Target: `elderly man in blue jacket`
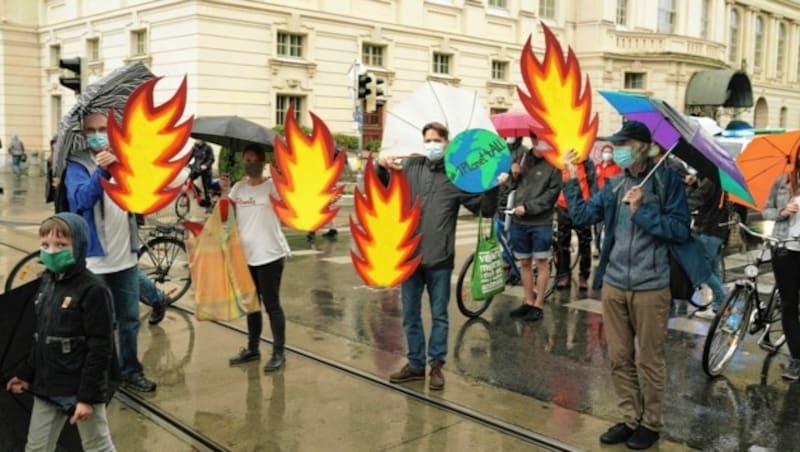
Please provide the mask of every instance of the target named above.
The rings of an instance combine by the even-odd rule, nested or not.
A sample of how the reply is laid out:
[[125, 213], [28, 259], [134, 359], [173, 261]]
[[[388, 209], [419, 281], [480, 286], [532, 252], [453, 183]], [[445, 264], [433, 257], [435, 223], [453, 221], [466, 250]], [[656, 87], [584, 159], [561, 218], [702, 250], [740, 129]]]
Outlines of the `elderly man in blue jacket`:
[[648, 156], [652, 139], [648, 128], [639, 121], [626, 121], [620, 131], [607, 140], [615, 143], [614, 160], [625, 170], [621, 175], [609, 180], [602, 191], [584, 201], [578, 182], [574, 152], [565, 159], [563, 190], [567, 200], [569, 215], [576, 224], [585, 225], [603, 222], [606, 232], [593, 287], [598, 290], [602, 284], [603, 313], [613, 382], [623, 420], [612, 427], [599, 438], [602, 443], [611, 444], [626, 443], [630, 449], [647, 449], [657, 441], [663, 424], [663, 401], [666, 376], [665, 343], [671, 301], [669, 252], [690, 239], [690, 217], [684, 188], [678, 173], [660, 166], [653, 176], [644, 180], [655, 164]]

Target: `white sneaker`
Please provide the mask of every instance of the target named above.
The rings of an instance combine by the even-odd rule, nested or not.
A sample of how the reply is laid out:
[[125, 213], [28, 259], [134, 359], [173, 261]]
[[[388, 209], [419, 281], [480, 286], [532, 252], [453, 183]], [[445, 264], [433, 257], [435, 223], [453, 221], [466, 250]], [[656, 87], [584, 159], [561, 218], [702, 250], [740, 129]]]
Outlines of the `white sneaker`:
[[710, 307], [704, 310], [699, 310], [695, 312], [693, 316], [696, 318], [698, 318], [706, 320], [711, 320], [716, 317], [716, 312], [711, 308]]

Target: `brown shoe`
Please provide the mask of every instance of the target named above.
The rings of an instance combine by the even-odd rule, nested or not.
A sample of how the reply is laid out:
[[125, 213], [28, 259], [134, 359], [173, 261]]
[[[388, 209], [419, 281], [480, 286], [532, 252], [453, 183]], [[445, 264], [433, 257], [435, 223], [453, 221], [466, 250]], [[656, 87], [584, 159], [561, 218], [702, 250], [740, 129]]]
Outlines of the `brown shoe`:
[[560, 275], [557, 281], [556, 288], [560, 290], [562, 289], [566, 289], [570, 287], [570, 279], [568, 275]]
[[443, 362], [435, 360], [431, 362], [431, 366], [429, 386], [430, 390], [441, 390], [444, 388], [445, 380], [442, 371]]
[[413, 368], [407, 363], [401, 370], [389, 376], [389, 381], [393, 383], [400, 383], [412, 381], [417, 380], [425, 380], [425, 368]]
[[581, 276], [579, 280], [579, 289], [580, 291], [584, 291], [588, 290], [589, 285], [588, 281], [588, 277]]

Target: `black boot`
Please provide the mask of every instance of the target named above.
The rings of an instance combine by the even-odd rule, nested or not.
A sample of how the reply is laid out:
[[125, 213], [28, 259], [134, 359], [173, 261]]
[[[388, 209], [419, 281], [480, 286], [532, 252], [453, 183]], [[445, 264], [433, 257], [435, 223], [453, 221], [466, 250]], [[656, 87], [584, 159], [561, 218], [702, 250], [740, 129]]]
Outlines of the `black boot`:
[[269, 361], [265, 364], [264, 368], [264, 372], [271, 372], [279, 370], [284, 365], [285, 359], [283, 351], [274, 351]]

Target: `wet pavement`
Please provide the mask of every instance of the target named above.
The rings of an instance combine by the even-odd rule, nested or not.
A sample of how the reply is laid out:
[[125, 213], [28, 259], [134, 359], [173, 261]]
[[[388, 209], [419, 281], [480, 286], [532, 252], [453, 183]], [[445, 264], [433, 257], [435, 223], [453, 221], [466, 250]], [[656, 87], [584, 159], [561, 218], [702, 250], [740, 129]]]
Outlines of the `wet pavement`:
[[[148, 374], [159, 382], [159, 391], [146, 399], [233, 450], [531, 450], [528, 443], [427, 403], [424, 399], [462, 407], [585, 450], [601, 449], [596, 437], [618, 420], [607, 362], [600, 303], [576, 291], [555, 293], [545, 306], [545, 320], [537, 323], [514, 321], [506, 314], [520, 302], [520, 288], [513, 288], [495, 299], [481, 319], [469, 321], [458, 312], [454, 298], [450, 307], [449, 356], [445, 372], [448, 384], [443, 392], [429, 392], [423, 381], [403, 385], [423, 399], [421, 401], [291, 352], [284, 372], [265, 377], [256, 363], [229, 369], [226, 359], [245, 343], [245, 336], [209, 322], [198, 322], [182, 311], [171, 309], [158, 327], [142, 326], [139, 349]], [[800, 450], [800, 385], [784, 383], [779, 376], [787, 359], [784, 350], [770, 360], [750, 336], [722, 377], [712, 380], [704, 375], [700, 362], [708, 321], [685, 318], [685, 307], [678, 307], [670, 324], [667, 347], [668, 373], [664, 438], [654, 450]], [[339, 241], [330, 242], [320, 237], [310, 246], [301, 232], [286, 232], [295, 253], [284, 270], [282, 300], [288, 321], [287, 342], [290, 346], [383, 379], [405, 363], [399, 290], [378, 291], [365, 288], [353, 270], [349, 257], [350, 241], [346, 229], [340, 228]], [[0, 241], [20, 248], [20, 252], [0, 244], [0, 276], [2, 280], [24, 250], [35, 250], [37, 223], [52, 210], [42, 202], [42, 178], [28, 178], [15, 186], [10, 175], [0, 174], [6, 193], [0, 197]], [[154, 441], [165, 446], [159, 450], [182, 450], [179, 440], [115, 400], [109, 411], [115, 440], [129, 446], [119, 450], [153, 450]], [[473, 249], [478, 226], [470, 217], [461, 217], [457, 234], [457, 268]], [[193, 309], [191, 289], [178, 304]], [[346, 225], [348, 211], [346, 204], [336, 223]], [[430, 314], [426, 308], [422, 316], [428, 331]], [[269, 344], [263, 344], [262, 353], [268, 356]], [[621, 450], [625, 447], [601, 447], [605, 450]], [[243, 320], [232, 324], [243, 329]]]

